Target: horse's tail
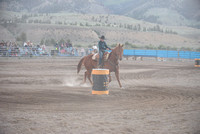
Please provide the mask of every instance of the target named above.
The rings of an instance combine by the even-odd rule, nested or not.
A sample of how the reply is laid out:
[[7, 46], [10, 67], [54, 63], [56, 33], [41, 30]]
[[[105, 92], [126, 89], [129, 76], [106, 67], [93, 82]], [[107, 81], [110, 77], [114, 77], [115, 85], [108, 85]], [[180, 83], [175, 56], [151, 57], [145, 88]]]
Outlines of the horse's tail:
[[79, 73], [81, 69], [81, 67], [83, 63], [85, 57], [83, 57], [80, 61], [77, 67], [77, 73]]

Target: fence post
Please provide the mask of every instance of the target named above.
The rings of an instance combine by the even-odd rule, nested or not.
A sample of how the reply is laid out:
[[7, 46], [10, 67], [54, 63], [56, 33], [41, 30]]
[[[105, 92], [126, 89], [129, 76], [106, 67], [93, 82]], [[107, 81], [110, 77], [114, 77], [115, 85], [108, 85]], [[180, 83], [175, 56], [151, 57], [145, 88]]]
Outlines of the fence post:
[[179, 49], [178, 52], [178, 62], [180, 57], [179, 56]]
[[168, 50], [166, 50], [167, 52], [167, 59], [168, 57]]

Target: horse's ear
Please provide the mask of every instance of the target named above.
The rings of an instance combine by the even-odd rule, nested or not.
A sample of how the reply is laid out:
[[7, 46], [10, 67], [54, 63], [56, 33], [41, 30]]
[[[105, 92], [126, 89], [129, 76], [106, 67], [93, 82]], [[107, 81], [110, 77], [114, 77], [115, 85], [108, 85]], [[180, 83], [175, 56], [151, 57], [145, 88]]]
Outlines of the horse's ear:
[[119, 47], [123, 47], [124, 45], [125, 44], [120, 44], [120, 43], [116, 46]]
[[123, 47], [124, 45], [123, 44], [119, 44], [118, 46]]

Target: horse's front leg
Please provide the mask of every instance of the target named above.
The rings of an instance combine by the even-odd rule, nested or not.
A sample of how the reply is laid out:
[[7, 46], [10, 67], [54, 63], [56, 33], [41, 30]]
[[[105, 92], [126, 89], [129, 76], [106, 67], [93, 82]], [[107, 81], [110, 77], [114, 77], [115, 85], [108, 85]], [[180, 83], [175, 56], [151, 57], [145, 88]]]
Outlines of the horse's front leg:
[[115, 75], [117, 80], [120, 87], [121, 88], [122, 88], [121, 81], [120, 83], [119, 76], [119, 70], [118, 68], [115, 72]]
[[110, 73], [109, 74], [109, 83], [112, 81]]
[[87, 71], [84, 73], [84, 79], [83, 83], [86, 83]]

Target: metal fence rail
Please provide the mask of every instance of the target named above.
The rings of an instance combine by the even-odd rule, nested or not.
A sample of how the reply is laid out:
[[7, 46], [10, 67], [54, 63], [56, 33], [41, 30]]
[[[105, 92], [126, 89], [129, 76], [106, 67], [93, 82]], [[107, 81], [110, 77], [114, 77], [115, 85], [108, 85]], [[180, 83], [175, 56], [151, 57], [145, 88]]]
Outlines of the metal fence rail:
[[[89, 54], [93, 52], [93, 49], [84, 49], [84, 51], [81, 51], [81, 49], [69, 48], [64, 49], [60, 50], [49, 50], [51, 51], [45, 50], [45, 51], [40, 48], [19, 47], [9, 49], [5, 47], [1, 47], [0, 50], [0, 56], [5, 57], [14, 57], [35, 56], [39, 57], [40, 56], [62, 56], [66, 57], [75, 56], [84, 56]], [[139, 57], [151, 57], [170, 58], [174, 58], [187, 59], [191, 59], [200, 58], [200, 52], [188, 51], [183, 51], [165, 50], [132, 50], [124, 49], [123, 56], [128, 57], [134, 56]], [[64, 52], [62, 51], [65, 50]]]

